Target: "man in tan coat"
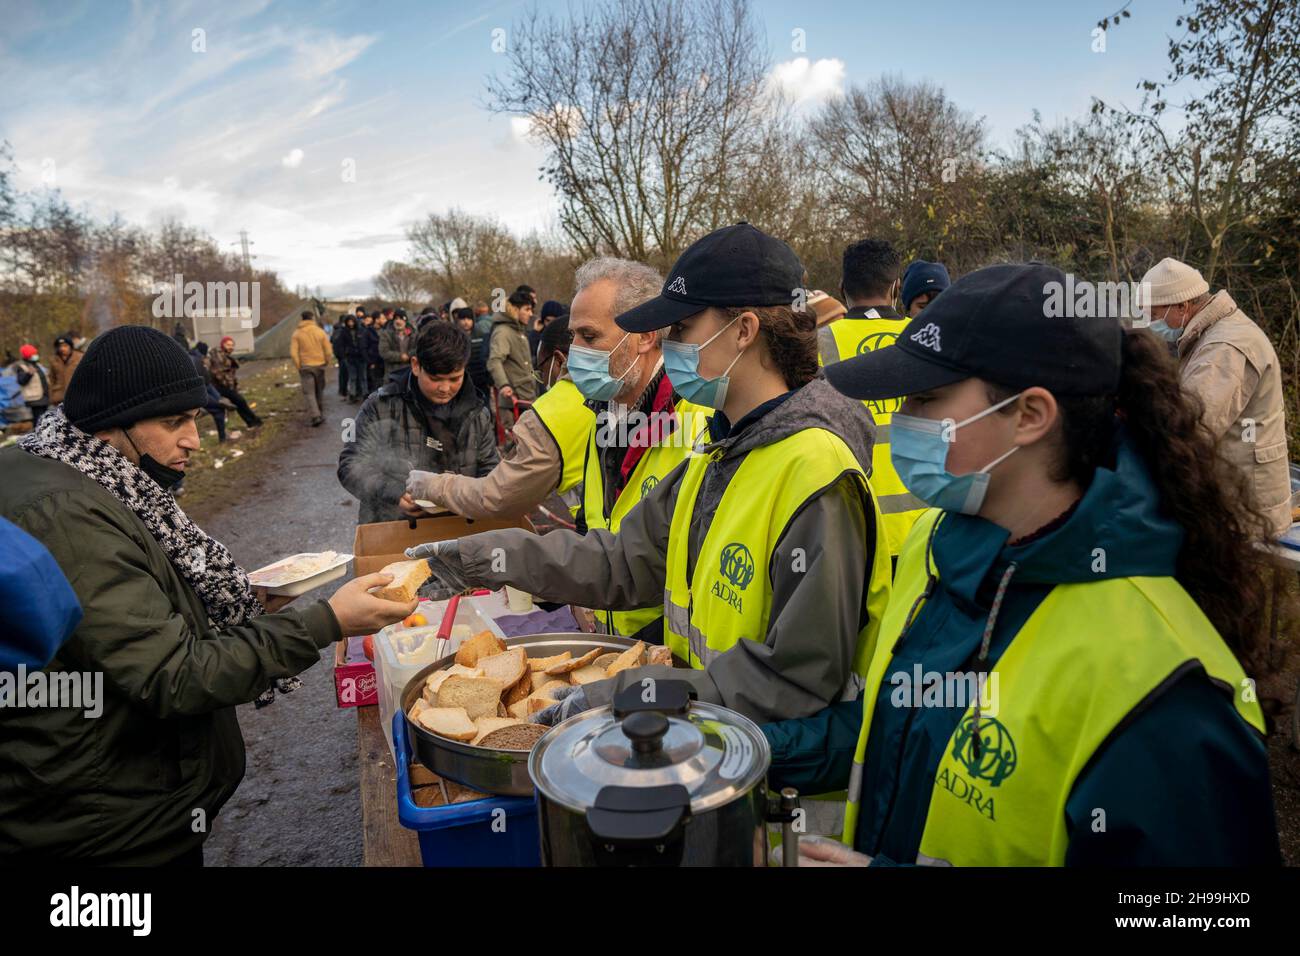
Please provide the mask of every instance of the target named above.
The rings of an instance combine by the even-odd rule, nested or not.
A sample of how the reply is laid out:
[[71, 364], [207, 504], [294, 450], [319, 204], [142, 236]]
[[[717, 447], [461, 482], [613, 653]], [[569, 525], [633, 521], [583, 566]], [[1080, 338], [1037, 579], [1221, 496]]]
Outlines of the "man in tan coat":
[[83, 354], [77, 351], [71, 338], [60, 335], [54, 342], [55, 354], [51, 362], [48, 379], [50, 390], [50, 406], [58, 405], [63, 401], [66, 388]]
[[304, 310], [300, 316], [300, 322], [293, 334], [290, 345], [291, 357], [299, 372], [305, 404], [312, 426], [318, 426], [324, 421], [322, 411], [326, 368], [333, 358], [333, 352], [329, 338], [316, 322], [314, 312]]
[[1141, 282], [1148, 290], [1152, 330], [1175, 342], [1183, 388], [1199, 397], [1204, 406], [1203, 421], [1220, 440], [1224, 457], [1251, 475], [1258, 505], [1271, 522], [1274, 535], [1283, 533], [1291, 526], [1290, 489], [1283, 392], [1278, 357], [1266, 334], [1239, 308], [1225, 289], [1210, 295], [1208, 283], [1195, 268], [1168, 257], [1148, 271]]

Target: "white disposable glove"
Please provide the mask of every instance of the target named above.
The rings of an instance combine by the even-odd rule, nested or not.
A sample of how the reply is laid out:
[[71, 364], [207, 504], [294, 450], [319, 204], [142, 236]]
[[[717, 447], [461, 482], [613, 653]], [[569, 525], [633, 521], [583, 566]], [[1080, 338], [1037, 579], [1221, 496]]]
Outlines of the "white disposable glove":
[[464, 592], [470, 585], [461, 562], [459, 551], [459, 539], [448, 539], [415, 546], [405, 550], [405, 556], [410, 559], [423, 559], [427, 561], [432, 576], [442, 588], [453, 593]]

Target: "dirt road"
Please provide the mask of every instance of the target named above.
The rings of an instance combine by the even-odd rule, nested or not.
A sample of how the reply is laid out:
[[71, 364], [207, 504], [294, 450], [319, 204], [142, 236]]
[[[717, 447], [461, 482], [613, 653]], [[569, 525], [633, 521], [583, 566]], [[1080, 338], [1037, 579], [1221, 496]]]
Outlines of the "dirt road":
[[[208, 865], [360, 865], [362, 854], [356, 747], [356, 710], [336, 708], [330, 648], [322, 653], [322, 662], [302, 674], [303, 687], [259, 711], [250, 704], [237, 709], [247, 748], [247, 769], [244, 781], [218, 817], [205, 851]], [[338, 483], [335, 471], [341, 443], [341, 419], [354, 417], [357, 407], [338, 398], [334, 368], [329, 371], [324, 425], [312, 429], [301, 415], [301, 423], [285, 429], [273, 454], [261, 453], [265, 465], [227, 496], [204, 501], [192, 514], [204, 529], [227, 545], [244, 568], [252, 570], [288, 553], [321, 550], [351, 551], [358, 504]], [[297, 600], [299, 604], [328, 596], [342, 582], [334, 582]]]

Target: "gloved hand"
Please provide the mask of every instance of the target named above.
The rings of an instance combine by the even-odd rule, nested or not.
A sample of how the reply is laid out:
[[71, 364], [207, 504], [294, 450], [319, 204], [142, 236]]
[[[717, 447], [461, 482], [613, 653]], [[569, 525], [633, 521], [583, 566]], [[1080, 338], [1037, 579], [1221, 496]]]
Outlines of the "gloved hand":
[[[839, 841], [831, 838], [819, 835], [801, 835], [798, 841], [799, 867], [863, 867], [871, 865], [872, 857], [853, 850]], [[784, 845], [776, 848], [774, 855], [777, 865], [781, 864]]]
[[405, 550], [405, 556], [411, 559], [426, 559], [433, 578], [442, 589], [455, 593], [464, 592], [470, 585], [460, 559], [458, 538], [418, 545]]
[[434, 484], [435, 473], [418, 470], [411, 470], [406, 477], [405, 492], [414, 500], [425, 500], [437, 502], [434, 493]]
[[529, 722], [538, 723], [548, 726], [553, 726], [569, 718], [590, 708], [584, 686], [572, 686], [558, 690], [553, 695], [556, 703], [528, 717]]

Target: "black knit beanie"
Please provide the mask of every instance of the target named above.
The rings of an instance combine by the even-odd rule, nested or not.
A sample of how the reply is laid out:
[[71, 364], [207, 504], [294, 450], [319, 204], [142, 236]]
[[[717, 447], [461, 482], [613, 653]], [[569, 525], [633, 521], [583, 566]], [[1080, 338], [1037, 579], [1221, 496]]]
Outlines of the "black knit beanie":
[[129, 426], [144, 419], [166, 416], [203, 407], [207, 402], [206, 388], [190, 357], [175, 339], [160, 331], [146, 326], [128, 325], [114, 328], [98, 336], [92, 341], [74, 372], [66, 391], [63, 406], [65, 415], [74, 426], [88, 433]]

